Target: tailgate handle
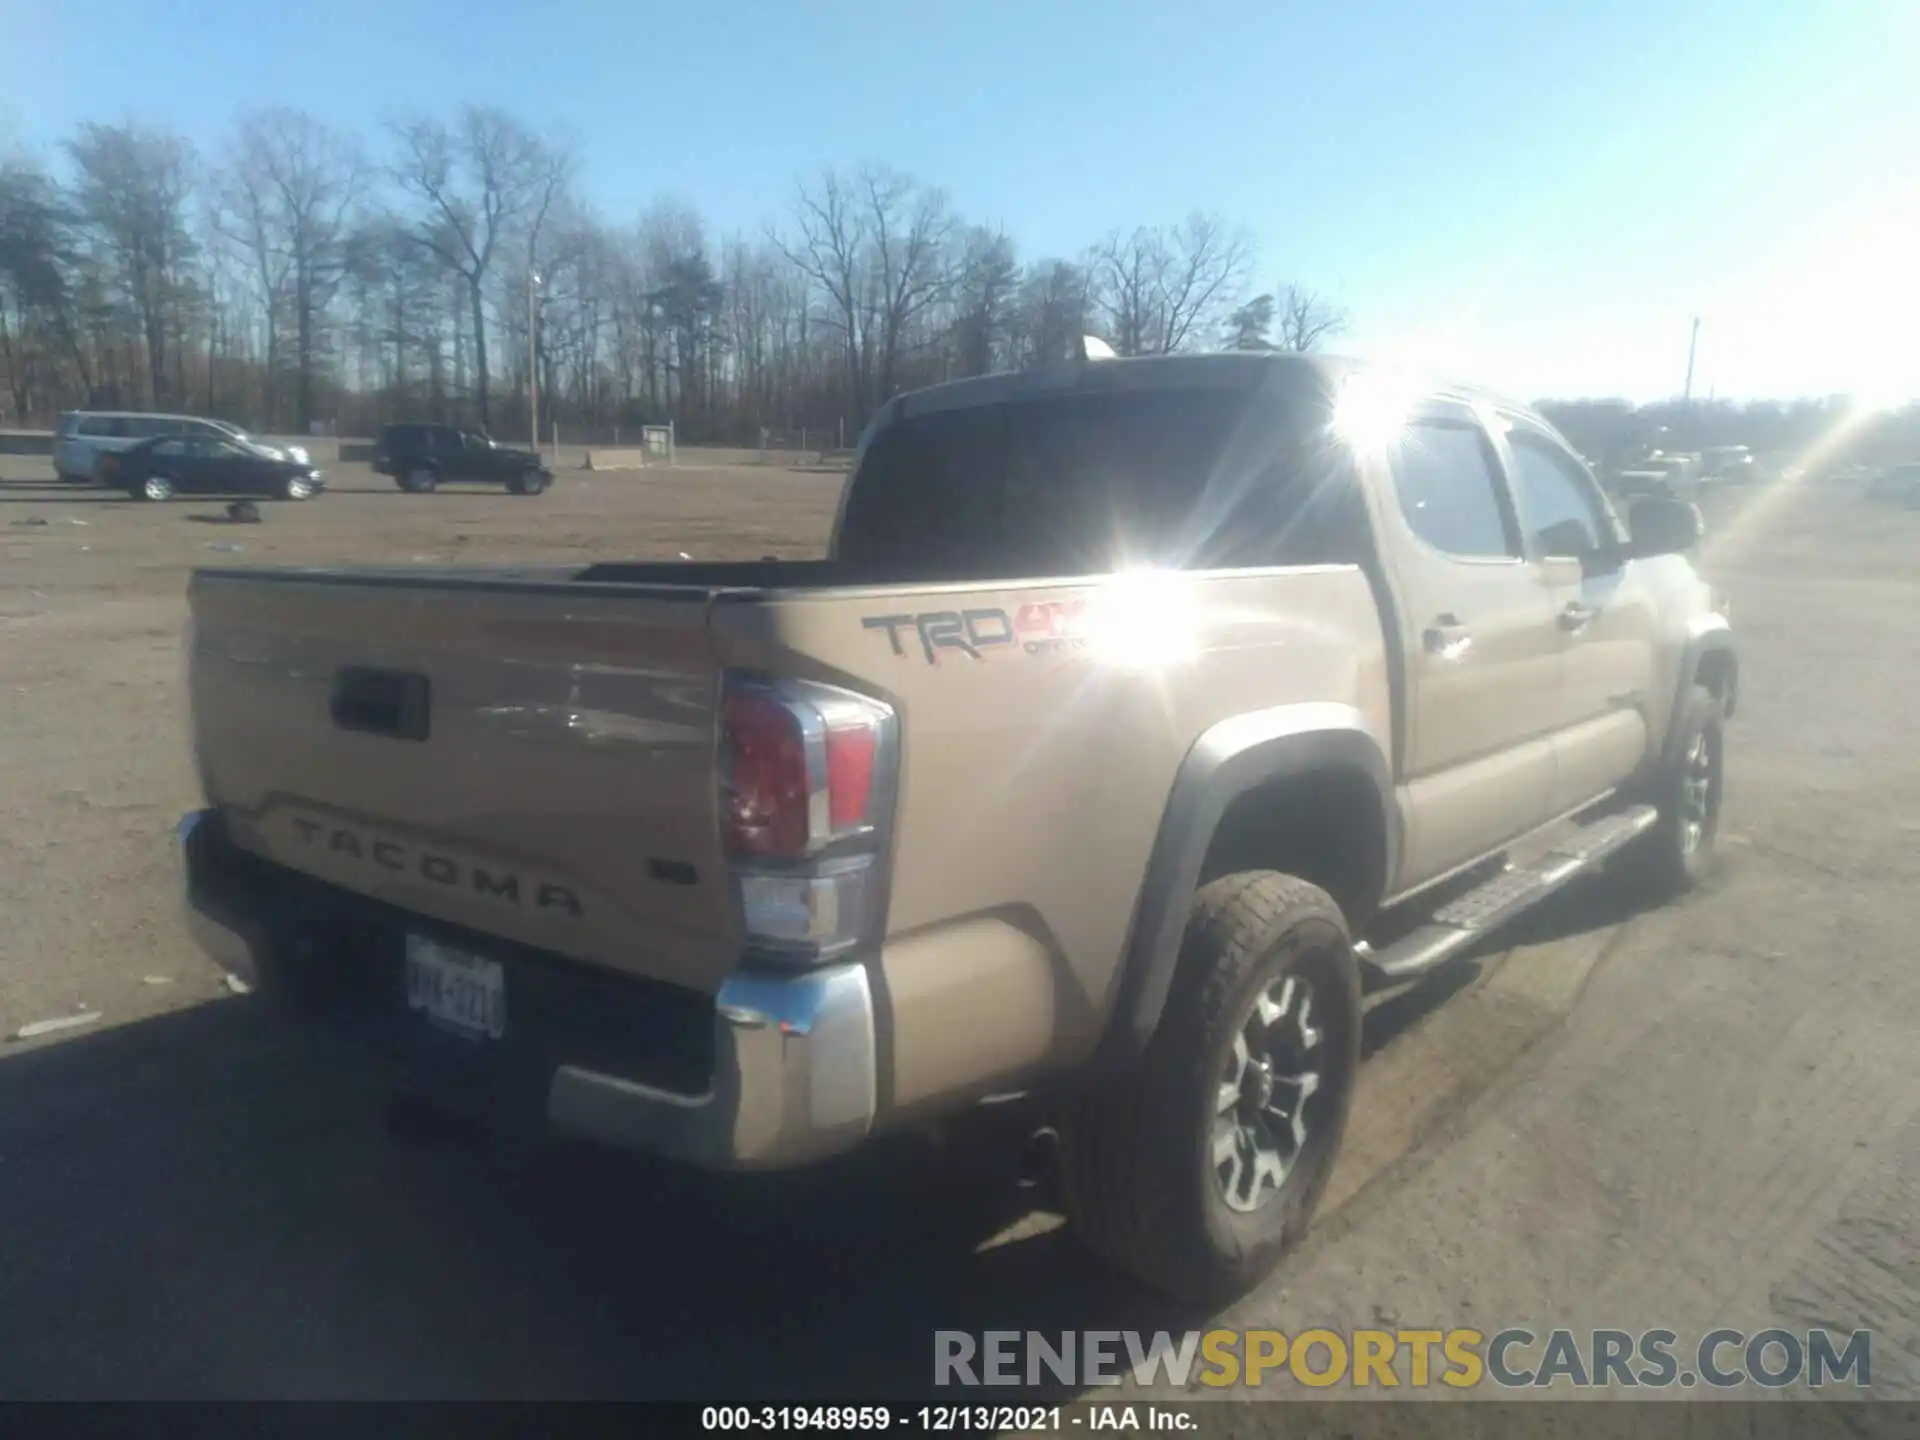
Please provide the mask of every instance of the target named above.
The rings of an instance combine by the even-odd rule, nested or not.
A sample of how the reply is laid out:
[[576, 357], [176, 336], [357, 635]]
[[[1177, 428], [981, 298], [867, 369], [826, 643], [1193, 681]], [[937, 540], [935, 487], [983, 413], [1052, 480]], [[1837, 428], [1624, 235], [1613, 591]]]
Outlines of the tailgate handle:
[[349, 666], [336, 673], [331, 702], [331, 717], [338, 728], [406, 740], [424, 741], [429, 737], [430, 687], [425, 675]]

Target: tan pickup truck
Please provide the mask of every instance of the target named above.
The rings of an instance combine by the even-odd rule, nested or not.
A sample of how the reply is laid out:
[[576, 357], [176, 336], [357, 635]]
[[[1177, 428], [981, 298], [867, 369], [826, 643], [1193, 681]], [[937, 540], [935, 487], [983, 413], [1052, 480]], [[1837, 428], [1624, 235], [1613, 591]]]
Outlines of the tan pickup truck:
[[190, 924], [218, 961], [304, 1011], [365, 1027], [430, 1094], [560, 1131], [721, 1167], [786, 1167], [1022, 1090], [1054, 1107], [1066, 1207], [1091, 1246], [1169, 1293], [1216, 1298], [1257, 1281], [1307, 1222], [1338, 1147], [1355, 1081], [1362, 991], [1420, 975], [1614, 851], [1668, 890], [1696, 879], [1714, 843], [1737, 668], [1725, 612], [1690, 564], [1699, 512], [1672, 500], [1641, 501], [1624, 528], [1563, 438], [1523, 405], [1318, 357], [1212, 356], [1105, 362], [955, 383], [891, 400], [863, 437], [825, 561], [621, 564], [548, 571], [201, 570], [191, 581], [190, 675], [196, 755], [209, 807], [182, 821]]

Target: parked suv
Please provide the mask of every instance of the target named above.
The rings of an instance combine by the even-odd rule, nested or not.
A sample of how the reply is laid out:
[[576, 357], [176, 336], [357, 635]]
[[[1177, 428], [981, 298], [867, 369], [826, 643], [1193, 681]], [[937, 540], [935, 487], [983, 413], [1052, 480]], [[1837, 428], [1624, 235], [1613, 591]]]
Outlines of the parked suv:
[[267, 459], [307, 466], [312, 458], [303, 446], [275, 446], [228, 422], [192, 416], [153, 413], [75, 411], [64, 414], [55, 433], [53, 459], [58, 479], [67, 483], [116, 484], [111, 460], [145, 441], [171, 435], [184, 435], [235, 442]]
[[468, 481], [502, 484], [513, 494], [541, 494], [552, 482], [552, 473], [534, 452], [502, 447], [482, 433], [448, 425], [404, 423], [385, 426], [378, 439], [372, 468], [377, 473], [389, 476], [404, 490], [414, 493], [429, 493], [444, 481]]

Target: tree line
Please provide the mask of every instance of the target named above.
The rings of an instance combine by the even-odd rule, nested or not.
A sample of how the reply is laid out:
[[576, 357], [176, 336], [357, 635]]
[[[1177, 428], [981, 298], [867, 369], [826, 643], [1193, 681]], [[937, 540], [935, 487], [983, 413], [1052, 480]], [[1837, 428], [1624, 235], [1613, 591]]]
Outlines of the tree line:
[[62, 144], [59, 169], [28, 155], [0, 160], [0, 404], [5, 423], [41, 427], [69, 407], [183, 410], [220, 416], [269, 433], [329, 423], [352, 435], [401, 417], [478, 424], [503, 437], [526, 435], [529, 385], [536, 382], [542, 417], [581, 439], [673, 419], [682, 438], [752, 444], [764, 435], [853, 436], [887, 396], [922, 384], [1070, 358], [1088, 333], [1130, 356], [1207, 348], [1312, 349], [1344, 328], [1345, 313], [1310, 288], [1288, 284], [1255, 294], [1256, 256], [1248, 233], [1210, 214], [1106, 233], [1074, 256], [1026, 258], [1003, 228], [968, 222], [939, 188], [883, 164], [862, 163], [800, 180], [763, 233], [718, 239], [688, 203], [660, 199], [629, 222], [597, 214], [578, 194], [576, 149], [495, 107], [470, 104], [451, 117], [408, 116], [365, 138], [285, 107], [240, 116], [218, 154], [203, 154], [163, 125], [84, 123]]

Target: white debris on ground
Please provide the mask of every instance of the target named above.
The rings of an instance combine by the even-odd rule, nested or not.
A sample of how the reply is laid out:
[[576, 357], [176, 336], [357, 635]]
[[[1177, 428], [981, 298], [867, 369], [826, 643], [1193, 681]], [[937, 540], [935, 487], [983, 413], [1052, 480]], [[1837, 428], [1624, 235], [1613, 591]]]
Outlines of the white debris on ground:
[[26, 1040], [95, 1023], [103, 1018], [102, 1011], [84, 1010], [74, 1014], [29, 1023], [20, 1027], [11, 1038], [15, 1040]]

